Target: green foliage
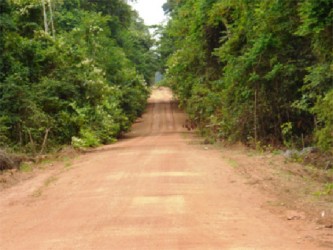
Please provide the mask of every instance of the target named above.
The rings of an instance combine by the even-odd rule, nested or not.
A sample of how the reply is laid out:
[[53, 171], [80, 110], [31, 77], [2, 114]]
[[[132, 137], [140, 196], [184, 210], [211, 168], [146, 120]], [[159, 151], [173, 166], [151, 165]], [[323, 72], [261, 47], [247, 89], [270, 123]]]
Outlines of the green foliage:
[[318, 191], [314, 193], [315, 195], [320, 196], [325, 195], [329, 195], [333, 194], [333, 183], [326, 183], [324, 186], [322, 191]]
[[332, 150], [333, 148], [333, 89], [332, 89], [323, 97], [318, 99], [318, 100], [314, 107], [313, 106], [312, 112], [317, 115], [317, 126], [315, 130], [315, 134], [317, 141], [318, 145], [324, 150]]
[[82, 129], [80, 132], [80, 138], [74, 136], [73, 138], [72, 136], [72, 143], [73, 147], [78, 148], [82, 148], [95, 147], [100, 145], [100, 142], [96, 134], [90, 130], [88, 129]]
[[333, 13], [330, 0], [275, 1], [219, 0], [201, 0], [169, 1], [164, 7], [171, 17], [164, 30], [160, 31], [162, 35], [160, 49], [161, 60], [166, 62], [166, 80], [176, 93], [182, 106], [186, 108], [191, 118], [203, 130], [210, 129], [214, 136], [232, 141], [239, 140], [255, 146], [258, 142], [275, 145], [283, 143], [288, 146], [311, 144], [313, 136], [321, 148], [327, 150], [332, 147], [332, 104], [331, 99], [332, 81], [332, 33]]
[[46, 138], [48, 147], [70, 143], [85, 147], [96, 146], [100, 144], [113, 142], [122, 132], [128, 130], [131, 124], [143, 111], [148, 96], [147, 83], [154, 75], [155, 56], [152, 52], [153, 41], [145, 25], [124, 1], [106, 1], [71, 0], [67, 1], [52, 1], [53, 17], [55, 35], [50, 34], [51, 21], [47, 20], [50, 30], [45, 30], [41, 1], [1, 1], [0, 32], [0, 107], [0, 146], [9, 146], [30, 152], [40, 150]]
[[26, 172], [30, 172], [34, 169], [32, 169], [32, 165], [27, 163], [22, 163], [19, 168], [21, 170], [19, 171]]
[[282, 131], [284, 145], [290, 148], [292, 145], [292, 129], [293, 127], [291, 122], [287, 122], [281, 125], [281, 133]]

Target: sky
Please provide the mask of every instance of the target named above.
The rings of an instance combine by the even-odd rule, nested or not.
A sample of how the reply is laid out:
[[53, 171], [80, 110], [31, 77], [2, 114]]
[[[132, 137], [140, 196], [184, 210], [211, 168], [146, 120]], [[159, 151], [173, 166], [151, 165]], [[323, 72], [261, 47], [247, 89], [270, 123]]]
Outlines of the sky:
[[141, 18], [143, 18], [146, 25], [152, 25], [159, 24], [165, 20], [166, 18], [163, 11], [162, 6], [166, 1], [167, 0], [136, 0], [136, 2], [133, 2], [129, 1], [128, 3], [136, 10], [137, 10]]

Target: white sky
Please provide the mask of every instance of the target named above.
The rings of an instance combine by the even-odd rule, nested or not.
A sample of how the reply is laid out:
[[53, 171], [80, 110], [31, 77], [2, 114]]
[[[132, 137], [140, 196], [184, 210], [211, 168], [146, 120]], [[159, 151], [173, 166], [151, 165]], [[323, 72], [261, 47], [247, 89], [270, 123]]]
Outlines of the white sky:
[[166, 1], [167, 0], [136, 0], [136, 2], [132, 2], [128, 1], [129, 4], [136, 10], [137, 10], [141, 18], [143, 18], [146, 25], [150, 25], [159, 24], [165, 20], [166, 18], [163, 11], [162, 6]]

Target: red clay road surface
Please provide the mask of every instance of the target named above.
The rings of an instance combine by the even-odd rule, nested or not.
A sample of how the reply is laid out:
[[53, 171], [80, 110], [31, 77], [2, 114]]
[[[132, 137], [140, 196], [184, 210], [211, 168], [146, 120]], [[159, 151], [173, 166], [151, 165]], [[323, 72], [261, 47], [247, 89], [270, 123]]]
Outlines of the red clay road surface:
[[263, 208], [266, 199], [264, 194], [252, 187], [244, 184], [244, 178], [236, 173], [227, 161], [223, 159], [217, 150], [205, 150], [203, 146], [191, 144], [191, 137], [183, 126], [186, 117], [172, 100], [172, 92], [165, 87], [154, 90], [149, 102], [147, 112], [135, 125], [126, 138], [112, 145], [102, 147], [91, 153], [85, 154], [74, 160], [73, 165], [46, 179], [42, 175], [1, 192], [0, 211], [0, 249], [25, 250], [52, 249], [107, 249], [148, 249], [168, 250], [185, 249], [197, 250], [220, 249], [300, 249], [304, 250], [323, 249], [312, 241], [303, 239], [307, 232], [298, 231], [289, 226], [289, 222]]

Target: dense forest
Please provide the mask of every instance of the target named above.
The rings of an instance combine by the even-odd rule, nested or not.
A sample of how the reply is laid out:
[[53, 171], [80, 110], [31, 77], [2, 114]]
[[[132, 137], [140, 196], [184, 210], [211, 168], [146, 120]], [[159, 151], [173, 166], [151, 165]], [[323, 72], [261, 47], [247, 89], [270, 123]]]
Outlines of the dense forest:
[[0, 147], [36, 154], [64, 144], [71, 144], [76, 147], [87, 147], [112, 142], [124, 131], [128, 130], [132, 122], [143, 112], [149, 91], [149, 84], [156, 70], [156, 55], [151, 48], [155, 44], [148, 29], [135, 11], [124, 0], [0, 0]]
[[253, 147], [265, 145], [295, 147], [316, 146], [324, 151], [333, 151], [333, 94], [332, 65], [333, 9], [331, 0], [264, 0], [168, 0], [163, 7], [169, 18], [168, 23], [160, 29], [160, 41], [157, 47], [142, 19], [124, 0], [0, 0], [0, 147], [37, 154], [64, 144], [71, 144], [75, 147], [89, 147], [111, 142], [130, 128], [131, 124], [144, 110], [149, 91], [149, 86], [156, 70], [160, 69], [165, 75], [165, 81], [175, 92], [181, 105], [188, 113], [192, 123], [196, 124], [203, 135], [212, 140], [241, 141]]
[[266, 145], [283, 145], [289, 147], [303, 147], [315, 145], [325, 151], [332, 151], [333, 141], [333, 94], [332, 33], [333, 12], [332, 0], [169, 0], [163, 7], [170, 19], [167, 25], [161, 32], [160, 53], [167, 84], [173, 88], [181, 104], [189, 114], [190, 118], [201, 130], [202, 134], [215, 140], [240, 141], [255, 147]]

